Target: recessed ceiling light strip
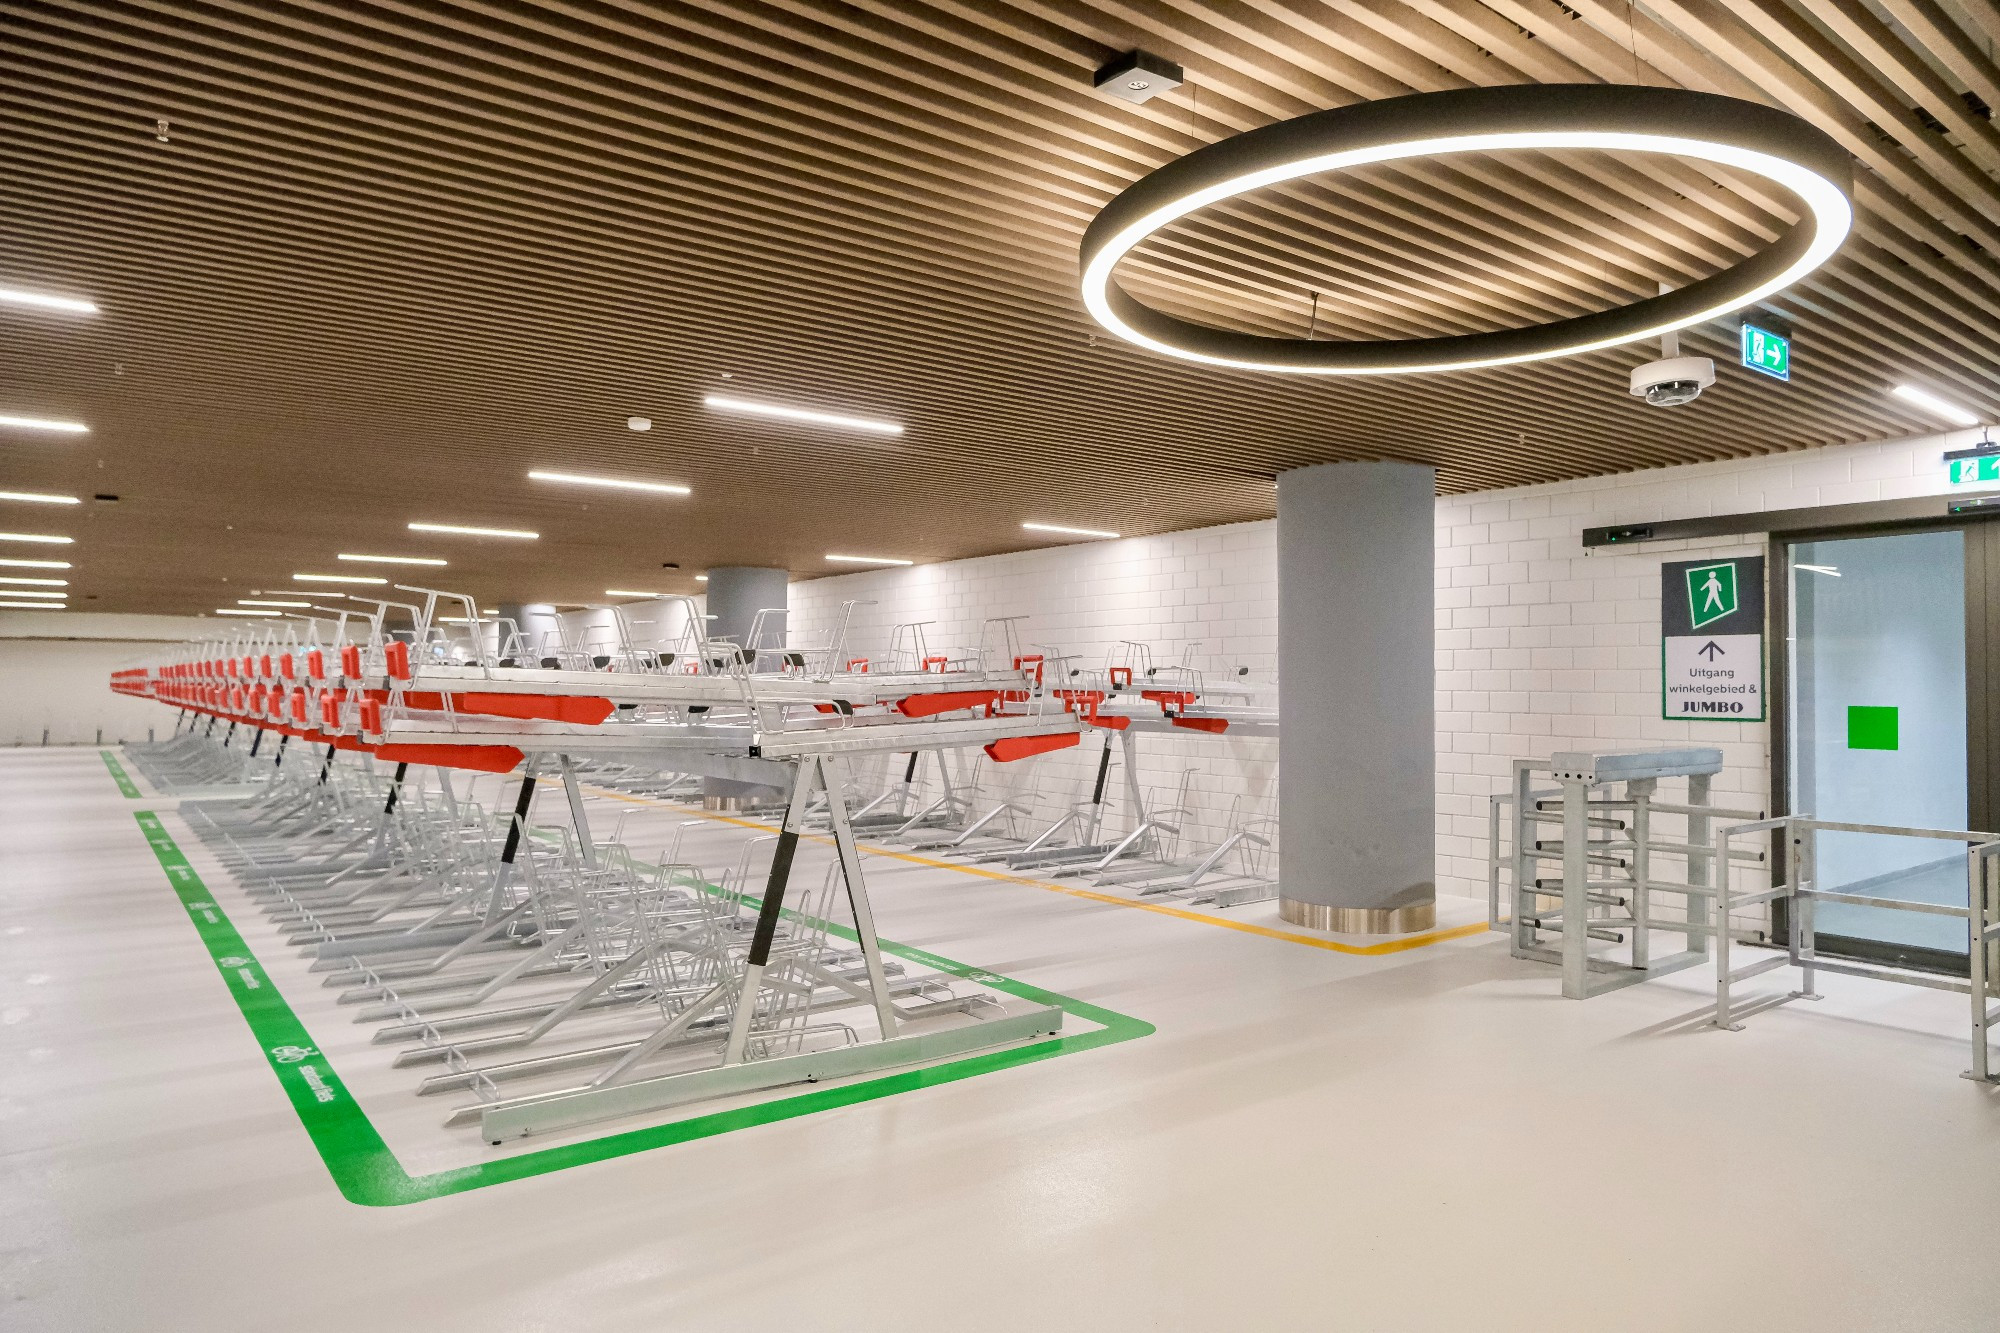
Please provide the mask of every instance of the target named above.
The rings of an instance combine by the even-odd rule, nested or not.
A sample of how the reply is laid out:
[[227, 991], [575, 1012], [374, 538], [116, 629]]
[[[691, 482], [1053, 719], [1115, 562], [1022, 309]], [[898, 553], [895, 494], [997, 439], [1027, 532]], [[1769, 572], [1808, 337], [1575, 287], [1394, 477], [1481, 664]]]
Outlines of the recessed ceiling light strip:
[[1024, 522], [1021, 526], [1025, 530], [1065, 535], [1107, 539], [1117, 539], [1122, 535], [1113, 531], [1031, 522]]
[[346, 553], [339, 553], [337, 559], [343, 561], [354, 562], [443, 567], [449, 563], [444, 559], [436, 558]]
[[886, 435], [901, 435], [905, 430], [901, 424], [884, 420], [792, 407], [787, 405], [715, 394], [704, 397], [704, 405], [715, 410]]
[[408, 530], [454, 535], [478, 536], [530, 540], [538, 540], [539, 534], [533, 531], [421, 522], [412, 522], [407, 525]]
[[43, 503], [72, 505], [81, 503], [79, 497], [54, 494], [10, 491], [0, 490], [0, 501], [8, 501], [30, 503]]
[[0, 532], [0, 541], [48, 544], [73, 544], [74, 539], [68, 536], [6, 532]]
[[531, 480], [613, 489], [620, 489], [679, 496], [691, 495], [691, 488], [685, 485], [591, 476], [542, 470], [532, 470], [527, 474]]
[[914, 560], [904, 559], [828, 553], [824, 558], [830, 562], [849, 563], [886, 566], [909, 566], [914, 564]]
[[0, 304], [5, 304], [62, 311], [66, 313], [89, 314], [99, 313], [99, 308], [92, 302], [78, 298], [66, 297], [10, 287], [0, 287]]
[[7, 415], [0, 415], [0, 428], [50, 431], [61, 433], [88, 433], [89, 427], [82, 423], [64, 420]]
[[1896, 386], [1892, 391], [1893, 396], [1918, 406], [1945, 420], [1960, 426], [1970, 427], [1980, 425], [1980, 418], [1964, 408], [1947, 401], [1916, 386], [1906, 384]]

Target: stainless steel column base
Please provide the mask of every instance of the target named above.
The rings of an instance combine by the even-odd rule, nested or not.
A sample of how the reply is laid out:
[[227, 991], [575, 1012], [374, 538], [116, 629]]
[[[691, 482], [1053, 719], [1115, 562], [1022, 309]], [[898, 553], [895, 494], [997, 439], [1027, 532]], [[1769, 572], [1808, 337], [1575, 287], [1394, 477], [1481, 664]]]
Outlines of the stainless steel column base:
[[1435, 903], [1416, 904], [1394, 909], [1354, 908], [1299, 901], [1280, 896], [1279, 904], [1281, 919], [1290, 924], [1336, 933], [1371, 934], [1403, 934], [1430, 930], [1436, 926]]

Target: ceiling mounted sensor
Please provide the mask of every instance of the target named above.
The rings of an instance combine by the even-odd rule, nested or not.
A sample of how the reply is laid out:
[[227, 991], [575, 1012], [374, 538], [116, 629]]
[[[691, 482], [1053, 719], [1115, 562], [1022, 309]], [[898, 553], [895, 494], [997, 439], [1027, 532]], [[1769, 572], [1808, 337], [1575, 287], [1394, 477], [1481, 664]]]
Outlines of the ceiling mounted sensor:
[[1093, 76], [1094, 89], [1100, 94], [1141, 105], [1154, 97], [1179, 87], [1186, 79], [1181, 65], [1140, 50], [1134, 50], [1114, 59], [1098, 69]]
[[[1166, 355], [1220, 367], [1304, 374], [1355, 375], [1450, 371], [1559, 358], [1655, 337], [1736, 311], [1781, 291], [1829, 259], [1853, 226], [1850, 156], [1834, 139], [1793, 114], [1761, 104], [1689, 90], [1616, 85], [1526, 84], [1410, 95], [1318, 112], [1250, 131], [1202, 148], [1141, 178], [1109, 203], [1085, 231], [1080, 257], [1082, 296], [1094, 319], [1120, 338]], [[1207, 327], [1149, 308], [1114, 283], [1113, 272], [1131, 251], [1165, 227], [1207, 206], [1285, 181], [1372, 164], [1462, 153], [1569, 149], [1656, 153], [1704, 161], [1759, 176], [1798, 197], [1803, 216], [1766, 248], [1721, 272], [1628, 306], [1530, 327], [1454, 336], [1377, 341], [1274, 338]]]

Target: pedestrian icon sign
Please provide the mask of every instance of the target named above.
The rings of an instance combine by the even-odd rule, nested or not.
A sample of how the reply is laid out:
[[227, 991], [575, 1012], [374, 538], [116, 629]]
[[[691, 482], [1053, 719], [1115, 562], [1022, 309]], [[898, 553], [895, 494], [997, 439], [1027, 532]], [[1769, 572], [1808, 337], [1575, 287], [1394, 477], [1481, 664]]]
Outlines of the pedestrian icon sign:
[[1733, 561], [1689, 568], [1685, 570], [1691, 626], [1697, 629], [1734, 614], [1739, 606], [1736, 565]]
[[1765, 561], [1763, 556], [1741, 556], [1728, 560], [1663, 561], [1660, 566], [1662, 716], [1669, 719], [1751, 722], [1764, 720]]

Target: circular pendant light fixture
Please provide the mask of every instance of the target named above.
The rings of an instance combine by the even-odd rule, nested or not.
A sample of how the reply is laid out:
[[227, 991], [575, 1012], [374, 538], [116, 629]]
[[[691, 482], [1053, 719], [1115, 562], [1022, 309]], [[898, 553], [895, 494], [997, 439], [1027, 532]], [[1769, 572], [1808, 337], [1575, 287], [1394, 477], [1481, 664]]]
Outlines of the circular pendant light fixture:
[[[1852, 227], [1851, 160], [1831, 137], [1790, 113], [1757, 103], [1687, 90], [1632, 86], [1531, 84], [1411, 95], [1318, 112], [1251, 131], [1200, 149], [1147, 175], [1114, 198], [1087, 228], [1081, 248], [1082, 295], [1093, 318], [1118, 337], [1160, 353], [1215, 366], [1302, 374], [1353, 375], [1459, 370], [1557, 358], [1646, 339], [1722, 316], [1783, 290], [1830, 258]], [[1280, 182], [1366, 165], [1463, 153], [1523, 150], [1641, 151], [1699, 160], [1751, 173], [1788, 190], [1801, 204], [1801, 217], [1762, 251], [1709, 277], [1623, 307], [1529, 327], [1454, 336], [1362, 341], [1279, 338], [1221, 330], [1174, 317], [1145, 305], [1116, 285], [1112, 274], [1124, 256], [1161, 229], [1210, 205]]]

